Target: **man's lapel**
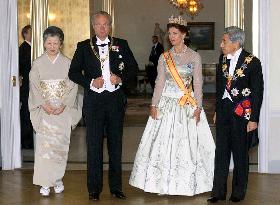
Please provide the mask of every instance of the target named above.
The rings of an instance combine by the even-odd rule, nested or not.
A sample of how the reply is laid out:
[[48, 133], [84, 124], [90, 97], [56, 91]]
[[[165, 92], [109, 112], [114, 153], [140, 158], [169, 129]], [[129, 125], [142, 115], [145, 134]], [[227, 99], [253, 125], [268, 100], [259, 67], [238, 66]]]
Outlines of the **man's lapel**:
[[101, 72], [101, 65], [100, 61], [96, 56], [93, 51], [93, 49], [95, 50], [98, 55], [99, 55], [99, 50], [97, 45], [96, 44], [96, 40], [97, 42], [96, 36], [93, 36], [91, 40], [91, 45], [90, 45], [92, 56], [93, 54], [94, 61], [96, 65], [97, 63], [97, 66], [100, 70]]
[[[235, 74], [237, 69], [241, 68], [242, 65], [246, 56], [245, 57], [245, 52], [243, 49], [240, 54], [235, 68], [234, 73]], [[233, 86], [238, 80], [239, 79], [235, 80], [232, 82], [231, 88], [232, 86], [233, 88]]]
[[[114, 65], [114, 61], [116, 60], [116, 56], [117, 52], [115, 50], [114, 52], [112, 48], [109, 52], [109, 56], [110, 70], [113, 71], [111, 70], [115, 68]], [[110, 41], [108, 45], [109, 49], [112, 43], [112, 46], [115, 46], [116, 44], [115, 39], [113, 37], [109, 36], [108, 37]]]

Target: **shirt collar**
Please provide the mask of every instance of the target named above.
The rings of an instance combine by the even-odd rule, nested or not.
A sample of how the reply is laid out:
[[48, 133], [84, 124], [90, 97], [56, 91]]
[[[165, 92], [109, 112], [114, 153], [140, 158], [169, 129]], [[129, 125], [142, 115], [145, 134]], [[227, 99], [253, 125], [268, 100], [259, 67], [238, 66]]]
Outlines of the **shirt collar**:
[[97, 42], [96, 40], [96, 45], [107, 44], [111, 41], [109, 39], [107, 36], [106, 38], [103, 42], [101, 39], [96, 36]]
[[53, 65], [55, 63], [60, 55], [60, 53], [59, 51], [55, 59], [52, 61], [49, 57], [46, 51], [46, 54], [48, 58], [51, 62]]
[[229, 54], [227, 54], [227, 59], [238, 59], [240, 54], [241, 54], [242, 50], [242, 48], [240, 48], [233, 54], [235, 55]]
[[27, 42], [31, 47], [31, 42], [30, 42], [26, 40], [24, 41]]

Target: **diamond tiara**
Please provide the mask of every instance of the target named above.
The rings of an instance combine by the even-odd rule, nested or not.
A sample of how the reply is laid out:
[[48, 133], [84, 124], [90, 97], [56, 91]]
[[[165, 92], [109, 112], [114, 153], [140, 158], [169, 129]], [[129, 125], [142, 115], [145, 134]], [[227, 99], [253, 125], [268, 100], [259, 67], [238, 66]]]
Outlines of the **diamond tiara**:
[[187, 21], [182, 18], [182, 16], [179, 16], [176, 18], [175, 19], [173, 14], [169, 19], [169, 23], [177, 24], [185, 26], [187, 26]]

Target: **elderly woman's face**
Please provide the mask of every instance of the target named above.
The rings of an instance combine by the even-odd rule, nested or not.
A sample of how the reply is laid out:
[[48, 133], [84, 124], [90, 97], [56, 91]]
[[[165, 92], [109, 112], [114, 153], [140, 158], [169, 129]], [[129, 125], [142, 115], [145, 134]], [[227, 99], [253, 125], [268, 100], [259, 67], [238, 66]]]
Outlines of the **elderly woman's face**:
[[48, 55], [53, 56], [57, 55], [60, 51], [61, 44], [58, 36], [49, 36], [44, 43], [44, 48], [45, 48]]
[[184, 39], [186, 35], [186, 34], [183, 33], [178, 29], [174, 27], [170, 27], [168, 31], [169, 38], [170, 42], [172, 45], [173, 46], [177, 46], [183, 44], [184, 44]]

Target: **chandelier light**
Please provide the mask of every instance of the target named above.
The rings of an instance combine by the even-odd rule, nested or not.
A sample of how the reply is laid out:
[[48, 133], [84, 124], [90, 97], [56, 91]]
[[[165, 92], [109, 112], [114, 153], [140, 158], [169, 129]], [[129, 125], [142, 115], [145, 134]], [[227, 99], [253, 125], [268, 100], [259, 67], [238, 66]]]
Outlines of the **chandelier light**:
[[193, 19], [195, 15], [196, 16], [197, 16], [203, 7], [203, 5], [200, 0], [169, 0], [169, 3], [180, 10], [180, 13], [181, 15], [185, 13]]

